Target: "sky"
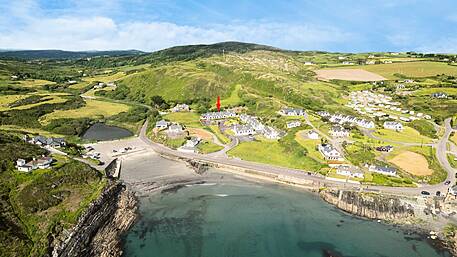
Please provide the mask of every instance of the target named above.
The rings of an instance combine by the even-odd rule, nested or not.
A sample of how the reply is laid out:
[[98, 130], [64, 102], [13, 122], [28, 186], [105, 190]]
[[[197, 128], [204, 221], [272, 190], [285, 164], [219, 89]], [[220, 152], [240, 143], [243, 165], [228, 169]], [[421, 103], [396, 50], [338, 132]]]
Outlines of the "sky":
[[51, 49], [74, 50], [118, 50], [135, 49], [149, 52], [178, 45], [199, 44], [207, 44], [226, 41], [238, 41], [263, 44], [290, 50], [318, 50], [338, 52], [409, 51], [447, 53], [457, 53], [457, 0], [272, 0], [255, 1], [241, 0], [53, 0], [0, 0], [0, 49]]

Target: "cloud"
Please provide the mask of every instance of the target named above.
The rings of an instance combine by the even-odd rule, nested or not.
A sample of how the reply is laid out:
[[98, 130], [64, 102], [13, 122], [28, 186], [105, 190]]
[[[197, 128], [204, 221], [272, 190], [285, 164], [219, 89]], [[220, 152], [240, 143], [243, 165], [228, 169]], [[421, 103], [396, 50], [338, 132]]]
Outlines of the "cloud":
[[446, 37], [444, 38], [439, 38], [434, 40], [434, 41], [427, 44], [423, 44], [419, 46], [414, 50], [418, 52], [431, 53], [457, 53], [457, 37]]
[[117, 23], [113, 19], [101, 16], [85, 17], [66, 16], [54, 18], [35, 19], [28, 16], [27, 20], [23, 20], [25, 24], [16, 29], [5, 32], [0, 32], [0, 48], [33, 49], [95, 50], [120, 49], [137, 49], [147, 51], [151, 51], [177, 45], [212, 43], [224, 41], [239, 41], [261, 43], [289, 49], [324, 49], [333, 43], [342, 43], [356, 36], [334, 27], [307, 24], [303, 25], [261, 21], [256, 21], [244, 23], [218, 24], [212, 24], [201, 26], [180, 25], [169, 22], [125, 22]]

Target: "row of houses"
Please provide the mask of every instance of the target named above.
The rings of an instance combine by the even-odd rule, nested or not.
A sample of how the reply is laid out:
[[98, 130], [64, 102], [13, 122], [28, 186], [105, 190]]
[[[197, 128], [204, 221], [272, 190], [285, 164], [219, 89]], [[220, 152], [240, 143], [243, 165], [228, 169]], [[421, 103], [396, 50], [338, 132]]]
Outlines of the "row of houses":
[[190, 106], [186, 104], [178, 104], [172, 108], [171, 109], [172, 112], [189, 112], [190, 110]]
[[357, 118], [353, 116], [349, 115], [337, 114], [331, 114], [325, 111], [321, 111], [317, 113], [319, 116], [328, 118], [330, 122], [343, 125], [341, 124], [347, 123], [368, 129], [375, 128], [375, 125], [373, 121]]
[[[336, 170], [336, 174], [349, 177], [355, 178], [359, 178], [363, 179], [364, 175], [363, 171], [359, 168], [355, 166], [351, 165], [339, 165]], [[388, 176], [397, 176], [397, 174], [396, 169], [391, 167], [378, 165], [366, 165], [366, 168], [368, 168], [368, 171], [375, 173], [382, 174]]]
[[58, 138], [52, 137], [48, 138], [43, 136], [37, 136], [30, 138], [26, 135], [23, 140], [29, 143], [44, 147], [47, 146], [56, 148], [65, 147], [66, 145], [66, 143], [64, 139], [62, 138]]
[[237, 115], [235, 112], [231, 111], [221, 111], [219, 112], [211, 112], [205, 113], [201, 115], [201, 120], [215, 120], [231, 118], [237, 117]]
[[383, 127], [386, 129], [398, 131], [402, 131], [404, 128], [402, 124], [398, 122], [394, 121], [386, 121], [383, 123]]
[[281, 136], [282, 132], [270, 126], [266, 126], [259, 121], [257, 117], [245, 114], [241, 114], [239, 118], [245, 124], [243, 125], [235, 125], [233, 126], [233, 130], [236, 136], [244, 136], [248, 135], [261, 134], [267, 138], [270, 139], [279, 139]]
[[346, 129], [343, 127], [339, 125], [335, 125], [337, 126], [332, 126], [331, 130], [330, 128], [330, 133], [332, 137], [337, 138], [349, 137], [350, 131]]
[[284, 116], [303, 116], [305, 115], [305, 111], [303, 109], [297, 108], [284, 108], [280, 110], [279, 113], [280, 114]]
[[50, 157], [43, 156], [37, 159], [35, 158], [34, 157], [31, 161], [27, 162], [23, 159], [18, 159], [16, 162], [16, 168], [20, 171], [25, 172], [29, 172], [36, 169], [46, 169], [50, 168], [51, 164], [54, 160]]

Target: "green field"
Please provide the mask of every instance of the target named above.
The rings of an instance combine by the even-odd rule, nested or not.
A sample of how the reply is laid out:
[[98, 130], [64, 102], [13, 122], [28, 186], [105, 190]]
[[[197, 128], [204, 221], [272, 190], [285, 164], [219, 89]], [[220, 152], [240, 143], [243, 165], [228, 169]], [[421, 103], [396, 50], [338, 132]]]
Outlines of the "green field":
[[109, 117], [127, 111], [131, 108], [128, 105], [116, 103], [88, 99], [86, 102], [86, 106], [77, 109], [63, 110], [57, 110], [40, 118], [40, 122], [44, 124], [48, 123], [52, 120], [66, 118], [94, 118], [98, 117], [102, 118], [105, 117]]
[[197, 148], [200, 154], [201, 153], [206, 154], [219, 151], [223, 149], [223, 147], [216, 144], [210, 141], [203, 140], [203, 141], [198, 144], [197, 147]]
[[318, 162], [311, 158], [303, 155], [299, 156], [291, 154], [287, 154], [282, 146], [277, 142], [257, 141], [252, 142], [244, 142], [240, 144], [236, 147], [228, 152], [229, 156], [238, 157], [244, 160], [264, 163], [279, 166], [310, 171], [318, 171], [321, 167]]
[[197, 113], [191, 112], [175, 112], [173, 113], [169, 113], [163, 116], [163, 118], [169, 121], [178, 123], [184, 125], [188, 127], [199, 128], [203, 128], [203, 127], [200, 122], [200, 117]]
[[380, 75], [388, 79], [396, 79], [400, 78], [395, 74], [401, 74], [402, 76], [416, 78], [427, 77], [439, 75], [444, 74], [453, 76], [457, 76], [457, 66], [451, 66], [445, 63], [424, 61], [425, 62], [408, 62], [388, 64], [367, 65], [359, 66], [353, 66], [353, 68], [363, 69]]
[[382, 139], [408, 143], [429, 143], [433, 140], [431, 138], [421, 135], [418, 131], [410, 127], [405, 126], [403, 130], [403, 131], [398, 132], [393, 130], [385, 129], [379, 129], [372, 135], [374, 135]]

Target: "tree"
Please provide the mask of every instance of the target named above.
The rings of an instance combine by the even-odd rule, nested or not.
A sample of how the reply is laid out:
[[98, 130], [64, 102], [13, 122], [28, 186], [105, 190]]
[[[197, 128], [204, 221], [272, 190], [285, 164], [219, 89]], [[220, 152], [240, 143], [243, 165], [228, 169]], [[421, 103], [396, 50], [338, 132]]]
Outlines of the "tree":
[[153, 107], [158, 108], [167, 103], [166, 102], [162, 97], [163, 96], [155, 95], [150, 98], [150, 103]]

